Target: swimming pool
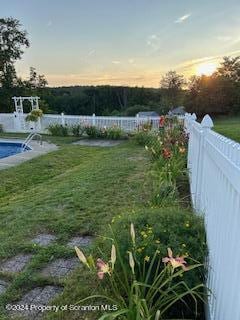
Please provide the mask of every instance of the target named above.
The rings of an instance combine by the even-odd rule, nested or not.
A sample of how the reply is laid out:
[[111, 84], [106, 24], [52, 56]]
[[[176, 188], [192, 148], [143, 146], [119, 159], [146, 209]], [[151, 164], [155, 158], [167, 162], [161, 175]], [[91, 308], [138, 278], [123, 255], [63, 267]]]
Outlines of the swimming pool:
[[[7, 157], [23, 152], [22, 143], [10, 142], [4, 142], [0, 141], [0, 159]], [[27, 151], [32, 149], [28, 147], [25, 147], [24, 151]]]

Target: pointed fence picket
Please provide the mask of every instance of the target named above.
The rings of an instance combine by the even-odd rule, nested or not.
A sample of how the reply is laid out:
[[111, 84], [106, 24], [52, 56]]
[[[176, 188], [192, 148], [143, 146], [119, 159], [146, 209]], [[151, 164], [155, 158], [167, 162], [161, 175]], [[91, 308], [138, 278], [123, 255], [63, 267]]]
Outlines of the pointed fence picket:
[[[40, 121], [39, 121], [37, 130], [41, 133], [47, 133], [47, 128], [52, 124], [58, 124], [65, 125], [70, 127], [77, 124], [80, 124], [84, 126], [88, 126], [92, 125], [99, 128], [110, 127], [116, 126], [127, 132], [131, 132], [137, 130], [139, 126], [147, 122], [151, 122], [154, 129], [159, 129], [159, 117], [123, 117], [101, 116], [97, 116], [94, 114], [91, 116], [87, 115], [64, 115], [62, 112], [60, 115], [56, 114], [44, 114]], [[35, 124], [25, 122], [25, 118], [27, 114], [20, 115], [16, 113], [0, 113], [0, 124], [2, 124], [5, 131], [8, 132], [30, 132]], [[185, 117], [178, 117], [183, 119]]]
[[240, 280], [240, 254], [239, 245], [240, 223], [240, 144], [217, 133], [212, 130], [213, 124], [211, 119], [208, 115], [204, 117], [201, 123], [197, 122], [195, 114], [185, 114], [185, 131], [189, 134], [188, 163], [192, 203], [197, 213], [204, 216], [209, 253], [208, 258], [208, 277], [207, 284], [212, 293], [209, 297], [207, 312], [207, 320], [225, 320], [240, 319], [240, 292], [239, 288]]

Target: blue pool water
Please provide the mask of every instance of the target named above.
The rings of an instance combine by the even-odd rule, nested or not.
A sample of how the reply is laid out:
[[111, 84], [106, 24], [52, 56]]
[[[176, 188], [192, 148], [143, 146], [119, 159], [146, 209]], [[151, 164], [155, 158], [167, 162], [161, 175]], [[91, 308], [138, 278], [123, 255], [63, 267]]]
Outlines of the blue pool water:
[[[5, 142], [1, 142], [0, 140], [0, 159], [3, 158], [20, 153], [22, 152], [22, 145], [21, 143]], [[26, 151], [30, 150], [30, 148], [26, 147], [28, 148], [25, 148]]]

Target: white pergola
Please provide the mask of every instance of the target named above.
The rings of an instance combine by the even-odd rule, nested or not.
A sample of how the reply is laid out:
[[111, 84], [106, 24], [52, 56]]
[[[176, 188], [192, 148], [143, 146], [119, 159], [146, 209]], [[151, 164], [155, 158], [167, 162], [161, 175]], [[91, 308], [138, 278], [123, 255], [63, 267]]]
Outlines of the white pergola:
[[13, 97], [12, 99], [14, 100], [15, 110], [18, 113], [23, 114], [23, 101], [27, 100], [28, 101], [31, 103], [31, 110], [34, 110], [39, 109], [39, 104], [38, 102], [40, 98], [36, 96], [32, 97], [34, 96], [27, 97], [23, 97], [19, 96], [21, 97]]

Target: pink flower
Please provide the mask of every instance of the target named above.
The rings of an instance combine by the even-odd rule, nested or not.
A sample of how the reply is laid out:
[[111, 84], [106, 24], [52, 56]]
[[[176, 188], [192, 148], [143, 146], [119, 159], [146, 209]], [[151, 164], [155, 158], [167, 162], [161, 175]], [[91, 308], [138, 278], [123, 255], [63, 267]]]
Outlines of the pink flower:
[[98, 278], [102, 280], [104, 276], [105, 272], [106, 273], [110, 274], [110, 269], [108, 263], [106, 263], [102, 260], [101, 259], [97, 259], [97, 263], [98, 273], [97, 271]]
[[185, 261], [183, 255], [182, 257], [178, 257], [178, 256], [174, 258], [173, 255], [172, 251], [169, 247], [168, 250], [168, 257], [164, 257], [162, 260], [163, 263], [170, 264], [173, 268], [174, 269], [180, 267], [185, 271], [189, 270], [188, 269], [186, 266], [187, 262]]

